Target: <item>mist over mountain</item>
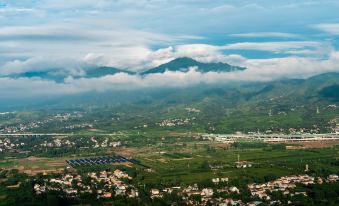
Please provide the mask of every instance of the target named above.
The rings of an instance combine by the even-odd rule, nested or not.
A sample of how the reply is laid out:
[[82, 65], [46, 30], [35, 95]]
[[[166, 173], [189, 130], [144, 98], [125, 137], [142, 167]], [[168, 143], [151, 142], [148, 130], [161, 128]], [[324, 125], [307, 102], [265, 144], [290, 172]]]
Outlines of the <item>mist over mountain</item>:
[[[331, 101], [338, 101], [337, 90], [339, 80], [338, 73], [334, 72], [315, 75], [308, 78], [281, 78], [281, 77], [262, 79], [261, 74], [250, 69], [219, 62], [215, 63], [205, 63], [186, 57], [180, 57], [155, 67], [139, 72], [104, 66], [100, 67], [88, 66], [75, 71], [57, 68], [40, 71], [29, 71], [1, 76], [9, 81], [18, 81], [17, 88], [13, 86], [1, 93], [9, 98], [1, 99], [0, 104], [3, 109], [14, 109], [26, 107], [54, 106], [71, 107], [72, 105], [97, 106], [109, 104], [116, 105], [128, 103], [135, 104], [166, 104], [170, 102], [174, 104], [185, 103], [192, 101], [199, 101], [211, 97], [218, 97], [216, 101], [221, 102], [228, 101], [234, 104], [241, 104], [247, 100], [246, 104], [264, 99], [275, 98], [281, 96], [285, 99], [291, 99], [303, 101], [307, 101], [311, 99]], [[13, 96], [5, 91], [12, 89], [24, 90], [33, 87], [30, 91]]]
[[183, 57], [181, 58], [177, 58], [167, 63], [159, 65], [158, 67], [148, 69], [142, 72], [136, 72], [125, 69], [121, 69], [112, 67], [104, 66], [99, 67], [89, 66], [79, 69], [78, 68], [78, 73], [72, 73], [72, 70], [62, 69], [50, 69], [42, 71], [28, 71], [6, 75], [2, 75], [10, 78], [39, 78], [48, 80], [52, 80], [58, 82], [62, 82], [66, 78], [70, 76], [74, 78], [98, 78], [103, 77], [109, 75], [114, 75], [118, 73], [123, 73], [131, 75], [144, 75], [158, 73], [163, 73], [167, 71], [177, 72], [189, 72], [190, 68], [195, 67], [197, 72], [205, 73], [208, 72], [216, 72], [220, 73], [227, 72], [242, 71], [247, 69], [243, 67], [235, 66], [220, 62], [216, 63], [203, 63], [187, 57]]
[[[124, 105], [138, 105], [144, 107], [152, 107], [157, 105], [161, 105], [165, 107], [169, 105], [176, 106], [184, 104], [197, 104], [204, 102], [207, 98], [218, 104], [224, 104], [232, 107], [236, 106], [257, 104], [259, 102], [271, 101], [269, 99], [279, 100], [279, 104], [284, 103], [288, 105], [292, 105], [316, 102], [338, 103], [337, 91], [339, 79], [339, 73], [327, 73], [311, 77], [307, 79], [285, 79], [262, 82], [235, 82], [219, 84], [202, 84], [192, 85], [188, 87], [162, 88], [150, 88], [142, 90], [102, 91], [91, 91], [83, 93], [52, 96], [47, 96], [43, 98], [36, 97], [11, 99], [1, 99], [0, 104], [1, 110], [12, 110], [32, 108], [51, 107], [57, 108], [60, 107], [64, 108], [81, 107], [98, 107]], [[109, 70], [113, 72], [121, 70]]]

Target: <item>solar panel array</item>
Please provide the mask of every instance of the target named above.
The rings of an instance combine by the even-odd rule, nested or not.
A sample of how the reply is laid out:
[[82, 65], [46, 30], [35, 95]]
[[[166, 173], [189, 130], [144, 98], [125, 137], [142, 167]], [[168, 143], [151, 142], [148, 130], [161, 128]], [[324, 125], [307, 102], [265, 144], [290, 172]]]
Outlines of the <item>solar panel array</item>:
[[102, 165], [116, 163], [130, 162], [130, 160], [123, 157], [119, 155], [115, 155], [113, 156], [104, 156], [92, 158], [87, 158], [71, 160], [66, 160], [66, 163], [72, 167], [85, 166]]

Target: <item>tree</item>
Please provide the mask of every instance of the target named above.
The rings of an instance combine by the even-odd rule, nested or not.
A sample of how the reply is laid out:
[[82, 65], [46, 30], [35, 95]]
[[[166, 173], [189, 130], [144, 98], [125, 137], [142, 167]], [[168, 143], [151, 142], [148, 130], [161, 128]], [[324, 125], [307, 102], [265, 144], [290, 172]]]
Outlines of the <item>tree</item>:
[[211, 169], [210, 168], [208, 161], [203, 161], [200, 167], [203, 171], [207, 171]]

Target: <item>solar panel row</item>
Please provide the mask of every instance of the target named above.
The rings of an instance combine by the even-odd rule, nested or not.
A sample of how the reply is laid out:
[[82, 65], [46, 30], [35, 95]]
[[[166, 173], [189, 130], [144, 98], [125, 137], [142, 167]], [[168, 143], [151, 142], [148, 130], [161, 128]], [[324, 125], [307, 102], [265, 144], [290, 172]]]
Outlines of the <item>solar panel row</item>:
[[130, 160], [126, 159], [126, 158], [119, 155], [115, 155], [117, 156], [104, 156], [92, 158], [87, 158], [71, 160], [66, 160], [66, 163], [72, 167], [83, 166], [100, 165], [116, 163], [130, 162]]

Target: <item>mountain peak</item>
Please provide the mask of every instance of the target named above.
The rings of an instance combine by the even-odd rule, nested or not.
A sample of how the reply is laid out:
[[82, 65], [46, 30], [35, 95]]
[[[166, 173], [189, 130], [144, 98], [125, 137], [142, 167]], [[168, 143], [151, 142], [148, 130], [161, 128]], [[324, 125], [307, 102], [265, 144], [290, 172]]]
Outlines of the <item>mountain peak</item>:
[[179, 57], [175, 59], [174, 59], [167, 63], [180, 62], [185, 63], [183, 62], [188, 63], [199, 63], [199, 62], [191, 58], [187, 57]]
[[189, 67], [194, 67], [194, 66], [198, 67], [197, 71], [204, 73], [209, 72], [229, 72], [241, 70], [240, 71], [247, 69], [243, 67], [233, 66], [226, 63], [220, 63], [222, 62], [214, 63], [206, 63], [200, 62], [188, 57], [181, 57], [170, 61], [157, 67], [150, 69], [140, 74], [146, 75], [144, 74], [161, 73], [162, 73], [166, 71], [176, 71], [187, 72], [189, 69]]

